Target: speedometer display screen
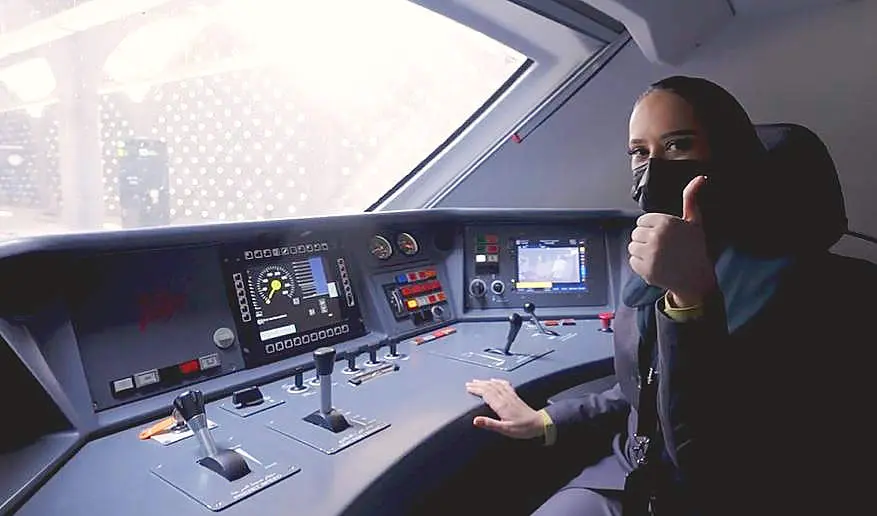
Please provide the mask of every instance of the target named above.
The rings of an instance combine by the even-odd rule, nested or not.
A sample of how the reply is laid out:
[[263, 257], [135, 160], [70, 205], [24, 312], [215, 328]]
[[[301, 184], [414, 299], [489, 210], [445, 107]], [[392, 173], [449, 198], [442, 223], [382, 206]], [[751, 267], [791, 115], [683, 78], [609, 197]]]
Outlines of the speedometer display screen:
[[237, 322], [247, 367], [253, 367], [309, 352], [317, 347], [331, 345], [364, 335], [366, 331], [347, 264], [336, 242], [315, 240], [292, 245], [275, 242], [271, 247], [239, 246], [226, 249], [225, 262], [230, 301], [237, 314]]
[[248, 282], [253, 304], [255, 320], [259, 328], [259, 337], [263, 342], [278, 338], [296, 334], [340, 322], [342, 318], [339, 296], [339, 286], [335, 279], [328, 277], [322, 256], [313, 257], [285, 261], [260, 267], [252, 267], [247, 270]]

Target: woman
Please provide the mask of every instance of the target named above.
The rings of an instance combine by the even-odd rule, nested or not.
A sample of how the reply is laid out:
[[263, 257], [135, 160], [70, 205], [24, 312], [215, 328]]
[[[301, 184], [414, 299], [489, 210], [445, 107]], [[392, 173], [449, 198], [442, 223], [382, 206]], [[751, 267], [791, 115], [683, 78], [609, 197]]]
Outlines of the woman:
[[[765, 181], [766, 153], [746, 112], [726, 90], [703, 79], [676, 76], [655, 83], [638, 99], [629, 121], [629, 151], [634, 180], [633, 197], [646, 213], [638, 219], [629, 246], [631, 275], [625, 283], [616, 316], [615, 361], [616, 386], [605, 392], [558, 403], [537, 411], [524, 404], [506, 380], [470, 381], [466, 390], [482, 397], [500, 418], [475, 417], [474, 425], [517, 438], [544, 437], [548, 445], [575, 436], [615, 435], [612, 454], [583, 472], [536, 511], [541, 515], [607, 515], [628, 514], [702, 514], [787, 513], [803, 491], [816, 486], [820, 471], [802, 467], [802, 457], [838, 464], [833, 447], [815, 444], [846, 432], [817, 416], [820, 402], [843, 405], [816, 392], [801, 401], [801, 371], [832, 370], [834, 360], [803, 351], [807, 339], [836, 337], [823, 327], [802, 325], [801, 316], [813, 307], [813, 288], [831, 300], [833, 283], [816, 279], [826, 264], [827, 248], [841, 236], [839, 232], [808, 247], [783, 241], [783, 223], [773, 196], [780, 193]], [[804, 505], [813, 510], [819, 502], [810, 492]], [[851, 324], [845, 335], [857, 335]]]

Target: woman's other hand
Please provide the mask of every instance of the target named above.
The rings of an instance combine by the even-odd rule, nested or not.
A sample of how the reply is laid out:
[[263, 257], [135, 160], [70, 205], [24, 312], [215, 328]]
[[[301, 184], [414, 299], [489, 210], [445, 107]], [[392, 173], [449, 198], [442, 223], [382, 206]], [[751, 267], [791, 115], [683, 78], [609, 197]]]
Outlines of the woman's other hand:
[[506, 436], [518, 439], [530, 439], [544, 435], [544, 423], [541, 415], [522, 400], [508, 381], [499, 379], [475, 380], [466, 383], [466, 389], [470, 393], [481, 397], [485, 402], [497, 415], [499, 419], [482, 416], [475, 417], [473, 421], [474, 426], [494, 431]]

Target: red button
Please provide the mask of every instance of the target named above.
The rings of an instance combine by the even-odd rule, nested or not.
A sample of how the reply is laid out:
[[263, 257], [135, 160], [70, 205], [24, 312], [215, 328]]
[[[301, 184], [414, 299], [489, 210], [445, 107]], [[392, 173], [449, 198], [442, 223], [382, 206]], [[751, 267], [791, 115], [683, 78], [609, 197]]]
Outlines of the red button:
[[498, 254], [499, 250], [499, 246], [495, 245], [488, 245], [486, 248], [486, 253], [491, 254]]
[[190, 374], [199, 371], [199, 364], [198, 360], [192, 360], [187, 362], [186, 362], [179, 365], [179, 369], [182, 374]]
[[601, 321], [601, 331], [607, 332], [611, 331], [611, 322], [614, 318], [614, 313], [610, 312], [601, 312], [598, 316]]

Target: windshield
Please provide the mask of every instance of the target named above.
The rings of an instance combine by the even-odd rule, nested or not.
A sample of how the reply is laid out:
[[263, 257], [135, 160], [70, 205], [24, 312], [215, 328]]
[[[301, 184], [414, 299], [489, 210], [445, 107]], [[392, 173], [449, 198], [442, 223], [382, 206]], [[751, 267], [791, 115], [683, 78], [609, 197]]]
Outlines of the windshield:
[[195, 0], [15, 0], [0, 2], [0, 239], [34, 234], [337, 214], [364, 211], [443, 145], [528, 63], [527, 57], [459, 23], [405, 0]]

